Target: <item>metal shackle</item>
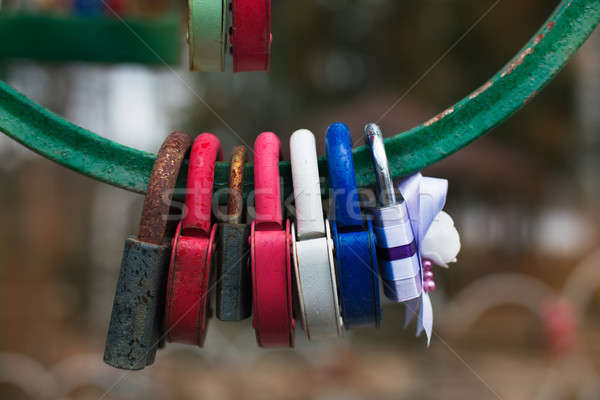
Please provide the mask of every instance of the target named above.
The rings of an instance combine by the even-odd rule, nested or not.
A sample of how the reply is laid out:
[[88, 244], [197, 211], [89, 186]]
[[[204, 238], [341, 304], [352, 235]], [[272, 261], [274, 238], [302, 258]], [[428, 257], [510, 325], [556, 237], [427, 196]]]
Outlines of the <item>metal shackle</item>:
[[397, 204], [397, 198], [393, 183], [386, 152], [383, 136], [380, 127], [374, 123], [370, 123], [365, 126], [365, 134], [366, 142], [372, 155], [373, 163], [375, 171], [379, 205], [381, 207], [387, 207]]

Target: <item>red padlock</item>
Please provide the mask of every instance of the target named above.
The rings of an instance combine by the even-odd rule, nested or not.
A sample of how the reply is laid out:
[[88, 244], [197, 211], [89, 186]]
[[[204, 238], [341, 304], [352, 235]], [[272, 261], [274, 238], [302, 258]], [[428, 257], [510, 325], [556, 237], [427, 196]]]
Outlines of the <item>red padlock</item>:
[[188, 173], [186, 197], [186, 215], [179, 225], [172, 245], [173, 249], [171, 259], [166, 298], [165, 329], [167, 341], [198, 345], [202, 347], [204, 342], [210, 310], [209, 303], [209, 285], [211, 273], [211, 257], [214, 251], [213, 241], [216, 229], [211, 225], [211, 210], [214, 176], [215, 162], [222, 159], [221, 145], [217, 137], [207, 132], [197, 137], [191, 150]]
[[270, 26], [271, 22], [271, 0], [232, 0], [232, 18], [231, 41], [233, 52], [233, 72], [264, 71], [269, 71], [270, 50], [272, 38]]
[[253, 324], [258, 344], [262, 347], [294, 347], [294, 329], [295, 323], [292, 312], [292, 297], [290, 256], [291, 240], [289, 220], [283, 220], [282, 215], [278, 162], [280, 141], [274, 133], [264, 132], [255, 141], [254, 152], [255, 203], [256, 215], [252, 223], [250, 240], [252, 268], [254, 317]]

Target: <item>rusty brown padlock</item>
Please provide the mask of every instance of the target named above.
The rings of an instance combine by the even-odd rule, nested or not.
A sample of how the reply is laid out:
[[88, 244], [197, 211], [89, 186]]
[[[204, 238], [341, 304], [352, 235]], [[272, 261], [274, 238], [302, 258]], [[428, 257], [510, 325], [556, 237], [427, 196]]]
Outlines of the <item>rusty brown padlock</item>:
[[130, 237], [126, 240], [104, 353], [104, 361], [113, 367], [130, 370], [139, 370], [153, 363], [157, 349], [162, 341], [162, 327], [167, 277], [171, 252], [169, 221], [169, 213], [173, 194], [180, 168], [186, 154], [192, 143], [192, 139], [186, 134], [177, 132], [168, 136], [160, 150], [152, 171], [144, 204], [138, 237]]

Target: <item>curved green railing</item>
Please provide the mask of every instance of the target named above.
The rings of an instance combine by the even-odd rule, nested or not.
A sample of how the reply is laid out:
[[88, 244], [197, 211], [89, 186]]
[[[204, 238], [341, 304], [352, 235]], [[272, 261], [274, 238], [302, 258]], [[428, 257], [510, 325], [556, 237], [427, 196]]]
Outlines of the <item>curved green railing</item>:
[[[546, 23], [514, 58], [500, 71], [473, 93], [428, 121], [406, 132], [387, 139], [386, 144], [393, 176], [397, 178], [431, 165], [457, 151], [499, 124], [528, 102], [554, 77], [592, 32], [600, 20], [600, 0], [562, 0]], [[139, 193], [145, 193], [155, 155], [117, 144], [70, 123], [31, 101], [0, 81], [0, 130], [32, 150], [67, 167], [101, 181]], [[357, 178], [359, 186], [369, 186], [375, 182], [370, 159], [365, 146], [354, 149]], [[228, 163], [218, 163], [215, 174], [215, 189], [226, 187], [228, 178]], [[292, 186], [289, 163], [281, 162], [280, 172], [284, 179], [284, 190], [288, 193]], [[321, 158], [320, 173], [326, 175], [326, 163]], [[250, 164], [246, 169], [247, 178], [253, 176]], [[246, 179], [246, 191], [251, 188], [252, 179]]]

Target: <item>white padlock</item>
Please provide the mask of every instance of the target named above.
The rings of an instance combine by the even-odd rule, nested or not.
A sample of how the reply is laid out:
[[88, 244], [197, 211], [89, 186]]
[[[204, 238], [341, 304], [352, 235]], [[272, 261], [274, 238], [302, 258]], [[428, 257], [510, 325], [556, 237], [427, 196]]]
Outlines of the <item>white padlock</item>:
[[292, 173], [296, 211], [296, 221], [292, 227], [293, 260], [295, 269], [302, 325], [308, 340], [342, 336], [343, 324], [339, 307], [336, 276], [331, 235], [328, 221], [324, 219], [321, 198], [316, 146], [314, 135], [309, 130], [298, 130], [291, 136], [290, 143]]

